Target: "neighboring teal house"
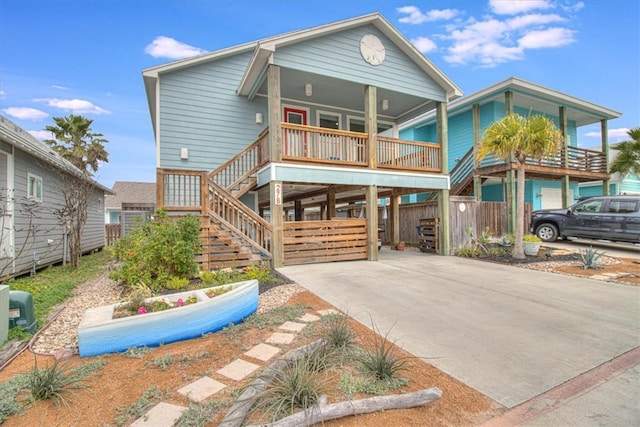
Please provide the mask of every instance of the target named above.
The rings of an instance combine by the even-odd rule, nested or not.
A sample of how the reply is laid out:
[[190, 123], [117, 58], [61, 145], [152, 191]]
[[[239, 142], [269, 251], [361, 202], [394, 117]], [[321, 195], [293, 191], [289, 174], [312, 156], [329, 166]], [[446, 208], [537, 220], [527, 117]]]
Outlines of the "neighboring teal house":
[[[451, 175], [451, 195], [474, 195], [478, 201], [506, 201], [510, 229], [514, 229], [515, 209], [515, 164], [487, 157], [479, 165], [474, 158], [474, 148], [481, 140], [485, 129], [493, 122], [502, 118], [510, 111], [525, 115], [540, 113], [550, 117], [565, 136], [565, 145], [556, 155], [541, 161], [530, 161], [525, 168], [527, 176], [525, 202], [531, 204], [533, 209], [565, 207], [571, 205], [582, 193], [580, 183], [599, 183], [601, 192], [603, 182], [609, 182], [608, 161], [607, 121], [619, 117], [620, 113], [592, 103], [515, 77], [511, 77], [494, 85], [448, 104], [448, 160], [447, 169]], [[433, 140], [436, 132], [434, 113], [428, 113], [401, 124], [399, 134], [403, 138], [427, 141]], [[602, 130], [601, 148], [596, 149], [579, 148], [578, 133], [579, 127], [599, 123]], [[429, 196], [428, 194], [417, 194], [404, 197], [403, 202], [418, 201]]]
[[[426, 191], [438, 193], [442, 220], [442, 253], [449, 253], [448, 195], [449, 191], [446, 120], [448, 102], [461, 96], [461, 90], [381, 15], [377, 13], [272, 37], [144, 70], [143, 75], [157, 149], [157, 208], [165, 208], [172, 214], [196, 214], [202, 216], [204, 249], [199, 261], [207, 269], [225, 265], [242, 266], [266, 259], [277, 265], [356, 259], [377, 260], [378, 199], [390, 197], [388, 237], [393, 244], [399, 239], [399, 203], [401, 195]], [[434, 117], [430, 138], [398, 138], [398, 124], [429, 113]], [[366, 203], [365, 218], [336, 218], [336, 205]], [[305, 208], [319, 210], [321, 221], [303, 221]], [[287, 221], [292, 214], [296, 221]]]

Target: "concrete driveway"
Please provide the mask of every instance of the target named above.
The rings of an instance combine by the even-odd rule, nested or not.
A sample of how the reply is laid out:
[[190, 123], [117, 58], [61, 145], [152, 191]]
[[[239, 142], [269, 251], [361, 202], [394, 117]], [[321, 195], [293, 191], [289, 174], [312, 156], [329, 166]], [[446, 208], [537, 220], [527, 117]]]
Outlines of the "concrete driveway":
[[[640, 288], [529, 270], [455, 257], [442, 257], [414, 251], [391, 251], [382, 249], [379, 262], [360, 261], [283, 267], [277, 270], [367, 326], [374, 324], [382, 334], [386, 334], [414, 355], [423, 357], [443, 371], [510, 408], [535, 397], [640, 345]], [[636, 403], [632, 418], [638, 418], [637, 392], [636, 384], [630, 397]]]

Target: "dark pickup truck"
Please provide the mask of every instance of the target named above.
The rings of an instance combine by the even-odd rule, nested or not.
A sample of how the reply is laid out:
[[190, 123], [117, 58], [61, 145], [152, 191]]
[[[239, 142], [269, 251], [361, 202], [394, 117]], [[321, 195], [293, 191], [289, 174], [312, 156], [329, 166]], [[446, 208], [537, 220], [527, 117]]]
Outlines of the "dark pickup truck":
[[598, 196], [585, 199], [568, 208], [537, 210], [532, 213], [530, 231], [534, 233], [544, 241], [551, 242], [559, 238], [576, 237], [590, 239], [627, 242], [640, 244], [640, 196]]

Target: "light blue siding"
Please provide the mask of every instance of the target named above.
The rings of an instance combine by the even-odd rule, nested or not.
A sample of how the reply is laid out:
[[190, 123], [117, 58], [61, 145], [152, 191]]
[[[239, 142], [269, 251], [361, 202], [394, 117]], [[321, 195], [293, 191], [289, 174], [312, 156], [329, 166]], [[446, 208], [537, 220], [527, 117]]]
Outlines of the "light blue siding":
[[[284, 67], [328, 76], [348, 81], [365, 84], [440, 101], [445, 101], [445, 92], [435, 81], [428, 76], [395, 45], [373, 26], [366, 26], [330, 34], [292, 45], [278, 48], [275, 54], [275, 64]], [[384, 62], [377, 66], [372, 66], [365, 62], [360, 53], [360, 40], [364, 34], [375, 34], [384, 44], [386, 53]]]
[[[159, 167], [196, 170], [212, 170], [253, 142], [267, 124], [255, 124], [255, 113], [260, 112], [267, 118], [266, 100], [258, 97], [252, 103], [235, 93], [251, 55], [250, 51], [215, 61], [161, 75], [160, 79], [160, 154]], [[189, 148], [189, 157], [186, 161], [180, 158], [181, 147]]]

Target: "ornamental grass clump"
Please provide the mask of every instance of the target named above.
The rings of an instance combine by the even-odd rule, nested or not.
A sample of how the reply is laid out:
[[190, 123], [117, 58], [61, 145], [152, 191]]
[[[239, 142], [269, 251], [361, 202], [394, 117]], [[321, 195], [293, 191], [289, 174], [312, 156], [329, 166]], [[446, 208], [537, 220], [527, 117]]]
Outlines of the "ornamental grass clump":
[[60, 402], [66, 405], [67, 402], [63, 394], [84, 386], [82, 376], [78, 374], [71, 369], [56, 360], [51, 366], [39, 369], [36, 360], [34, 368], [28, 375], [28, 387], [31, 397], [35, 400], [41, 400], [52, 399], [57, 402]]

